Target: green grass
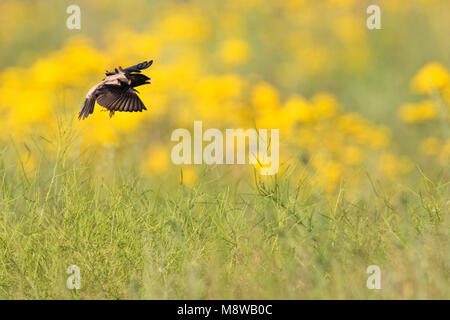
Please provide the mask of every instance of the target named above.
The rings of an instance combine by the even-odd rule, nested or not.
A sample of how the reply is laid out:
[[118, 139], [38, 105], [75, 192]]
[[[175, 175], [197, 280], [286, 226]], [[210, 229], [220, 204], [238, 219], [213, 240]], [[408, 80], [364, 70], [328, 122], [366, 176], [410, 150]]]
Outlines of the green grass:
[[[368, 177], [367, 184], [356, 201], [349, 201], [344, 187], [335, 197], [329, 197], [315, 189], [306, 178], [297, 181], [287, 172], [275, 178], [262, 181], [256, 176], [244, 174], [240, 183], [230, 184], [218, 168], [204, 168], [196, 186], [192, 188], [179, 184], [179, 167], [163, 179], [148, 179], [138, 176], [132, 164], [102, 162], [99, 157], [92, 158], [67, 152], [65, 148], [58, 148], [54, 155], [43, 155], [37, 170], [28, 175], [9, 158], [13, 147], [7, 146], [1, 155], [0, 180], [0, 299], [230, 299], [307, 299], [314, 298], [351, 299], [395, 299], [450, 298], [449, 273], [448, 224], [449, 183], [433, 181], [419, 174], [413, 189], [398, 185], [388, 188]], [[366, 286], [366, 267], [374, 264], [380, 266], [382, 274], [382, 290], [369, 290]], [[74, 264], [81, 268], [81, 291], [66, 289], [67, 267]]]

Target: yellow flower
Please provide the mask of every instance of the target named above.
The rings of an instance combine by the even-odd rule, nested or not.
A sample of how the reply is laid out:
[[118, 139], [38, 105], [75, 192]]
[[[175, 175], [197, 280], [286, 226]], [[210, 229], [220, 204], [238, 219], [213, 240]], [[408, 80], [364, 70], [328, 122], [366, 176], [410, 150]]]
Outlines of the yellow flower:
[[220, 54], [223, 61], [228, 64], [237, 65], [247, 62], [249, 55], [249, 48], [248, 44], [244, 41], [239, 39], [229, 39], [223, 42], [220, 50]]
[[343, 169], [342, 165], [335, 161], [326, 159], [321, 155], [313, 158], [312, 163], [316, 171], [315, 181], [319, 187], [328, 192], [335, 190], [341, 178], [343, 173]]
[[315, 120], [312, 108], [306, 100], [302, 97], [298, 95], [294, 95], [287, 100], [283, 109], [283, 113], [286, 118], [291, 121], [310, 122]]
[[331, 117], [335, 114], [338, 107], [338, 103], [337, 100], [334, 95], [326, 93], [321, 93], [314, 95], [311, 100], [312, 104], [313, 104], [314, 112], [317, 116], [317, 118], [322, 119]]
[[[222, 123], [225, 121], [237, 123], [240, 110], [239, 98], [246, 83], [238, 75], [232, 74], [226, 74], [228, 75], [214, 76], [208, 76], [199, 81], [194, 92], [195, 106], [196, 110], [201, 117], [206, 120], [214, 120]], [[224, 118], [224, 112], [228, 115]]]
[[320, 186], [324, 188], [325, 191], [330, 192], [336, 189], [342, 175], [342, 169], [339, 163], [332, 161], [328, 161], [325, 166], [318, 171], [317, 180]]
[[390, 132], [389, 128], [381, 126], [381, 127], [376, 128], [368, 129], [368, 142], [370, 146], [376, 149], [380, 149], [385, 147], [389, 145], [390, 141]]
[[117, 133], [111, 125], [111, 122], [109, 121], [109, 117], [105, 111], [100, 113], [98, 109], [95, 117], [91, 117], [81, 122], [77, 122], [76, 125], [81, 129], [82, 139], [82, 147], [93, 146], [105, 146], [117, 144], [118, 140], [118, 136]]
[[350, 134], [357, 135], [365, 132], [366, 130], [364, 120], [359, 114], [353, 113], [349, 113], [340, 116], [337, 121], [337, 127], [343, 131]]
[[434, 137], [428, 137], [421, 142], [420, 147], [421, 152], [426, 155], [437, 155], [439, 152], [440, 147], [440, 143], [438, 139]]
[[342, 152], [341, 156], [343, 161], [347, 164], [352, 165], [356, 165], [361, 163], [363, 159], [363, 155], [360, 148], [353, 146], [345, 146], [347, 147], [343, 147], [341, 152]]
[[429, 120], [437, 118], [437, 112], [431, 100], [426, 100], [416, 104], [406, 104], [401, 107], [399, 111], [400, 118], [404, 121], [410, 123], [420, 123]]
[[205, 77], [200, 81], [199, 81], [196, 93], [200, 98], [204, 100], [208, 103], [216, 101], [222, 101], [223, 99], [234, 98], [238, 97], [242, 90], [244, 83], [238, 75], [232, 74], [227, 75]]
[[256, 110], [262, 111], [264, 113], [270, 113], [274, 111], [279, 107], [280, 101], [279, 93], [277, 89], [271, 85], [265, 82], [261, 82], [253, 87], [251, 94], [251, 99], [252, 103]]
[[144, 172], [147, 176], [151, 176], [154, 174], [158, 175], [164, 173], [168, 170], [169, 160], [168, 150], [162, 145], [158, 145], [153, 147], [148, 150], [146, 158], [144, 164]]
[[299, 44], [297, 48], [294, 46], [293, 50], [298, 62], [301, 66], [302, 70], [305, 74], [314, 74], [319, 73], [328, 69], [329, 65], [332, 60], [330, 52], [326, 47], [315, 42], [307, 43], [303, 43]]
[[334, 25], [334, 29], [339, 38], [344, 42], [354, 44], [358, 41], [362, 40], [364, 36], [364, 29], [360, 27], [363, 22], [361, 17], [347, 15], [339, 18], [335, 21]]
[[182, 171], [182, 184], [189, 186], [193, 186], [197, 180], [197, 176], [196, 171], [192, 168], [183, 168]]
[[450, 77], [448, 72], [445, 67], [438, 63], [429, 63], [421, 69], [417, 75], [413, 79], [411, 85], [414, 92], [421, 93], [425, 93], [429, 94], [433, 92], [434, 89], [440, 89], [447, 85], [449, 81]]
[[139, 124], [143, 119], [143, 117], [141, 116], [137, 116], [137, 114], [133, 113], [124, 112], [122, 113], [116, 113], [114, 117], [109, 120], [111, 124], [117, 131], [122, 132], [132, 132], [136, 130]]
[[182, 41], [189, 41], [196, 42], [204, 40], [209, 34], [210, 30], [208, 21], [198, 9], [187, 7], [175, 8], [171, 8], [169, 12], [163, 17], [158, 25], [158, 32], [163, 35], [164, 40], [175, 41], [173, 42]]
[[380, 157], [379, 162], [382, 172], [388, 177], [393, 178], [399, 174], [403, 174], [407, 173], [411, 170], [413, 166], [410, 160], [406, 157], [397, 158], [394, 154], [385, 153]]

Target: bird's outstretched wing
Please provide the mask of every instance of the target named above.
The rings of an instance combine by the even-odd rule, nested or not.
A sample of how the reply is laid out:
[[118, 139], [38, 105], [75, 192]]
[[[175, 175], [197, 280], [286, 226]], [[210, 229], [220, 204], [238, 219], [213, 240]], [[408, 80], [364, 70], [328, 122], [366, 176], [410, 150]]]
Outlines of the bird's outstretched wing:
[[93, 96], [86, 98], [82, 108], [80, 110], [78, 119], [81, 120], [82, 120], [86, 119], [89, 115], [93, 113], [95, 104], [95, 97], [91, 97]]
[[91, 88], [87, 94], [86, 97], [85, 101], [79, 113], [79, 120], [83, 119], [83, 120], [87, 118], [89, 115], [93, 113], [96, 99], [96, 93], [98, 89], [102, 86], [102, 82], [97, 84]]
[[149, 60], [151, 61], [146, 61], [133, 66], [129, 67], [125, 69], [123, 69], [123, 71], [128, 72], [135, 72], [139, 73], [142, 71], [140, 70], [146, 69], [152, 65], [153, 61], [154, 60]]
[[98, 96], [97, 100], [98, 104], [104, 107], [109, 110], [112, 115], [115, 111], [126, 112], [142, 112], [142, 110], [147, 110], [143, 103], [137, 95], [134, 89], [131, 88], [125, 89], [113, 87], [108, 87]]

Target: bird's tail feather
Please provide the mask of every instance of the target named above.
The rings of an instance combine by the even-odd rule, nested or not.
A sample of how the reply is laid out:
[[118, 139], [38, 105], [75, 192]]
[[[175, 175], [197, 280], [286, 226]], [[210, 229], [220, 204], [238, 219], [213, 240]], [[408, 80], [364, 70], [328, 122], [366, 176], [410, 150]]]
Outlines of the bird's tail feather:
[[90, 98], [86, 98], [86, 99], [82, 108], [80, 111], [78, 119], [80, 120], [85, 119], [91, 114], [93, 113], [95, 104], [95, 99]]
[[122, 71], [129, 72], [141, 72], [141, 70], [146, 69], [152, 65], [153, 61], [154, 60], [149, 60], [151, 61], [146, 61], [133, 66], [127, 68]]

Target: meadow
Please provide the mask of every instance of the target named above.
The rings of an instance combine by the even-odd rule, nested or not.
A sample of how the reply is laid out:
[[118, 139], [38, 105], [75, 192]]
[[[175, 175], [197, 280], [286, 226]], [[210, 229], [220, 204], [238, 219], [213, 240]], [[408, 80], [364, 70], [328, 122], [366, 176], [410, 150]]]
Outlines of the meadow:
[[[265, 0], [231, 1], [76, 1], [81, 10], [81, 29], [69, 30], [66, 25], [68, 1], [25, 1], [5, 0], [0, 3], [0, 239], [0, 299], [450, 299], [449, 233], [450, 93], [450, 45], [445, 30], [450, 30], [450, 4], [442, 0], [386, 1], [326, 0], [317, 1], [293, 0], [278, 2]], [[261, 165], [175, 165], [171, 160], [171, 132], [180, 127], [192, 131], [195, 120], [201, 120], [205, 128], [280, 129], [280, 167], [276, 175], [261, 175]], [[125, 67], [154, 58], [154, 64], [145, 73], [157, 81], [138, 90], [149, 111], [142, 113], [116, 113], [112, 118], [97, 105], [94, 114], [82, 122], [76, 118], [88, 90], [115, 66]], [[381, 30], [368, 30], [366, 7], [372, 3], [381, 6]], [[368, 289], [366, 269], [374, 264], [381, 269], [381, 290]], [[67, 268], [73, 264], [80, 268], [81, 289], [67, 289]]]

